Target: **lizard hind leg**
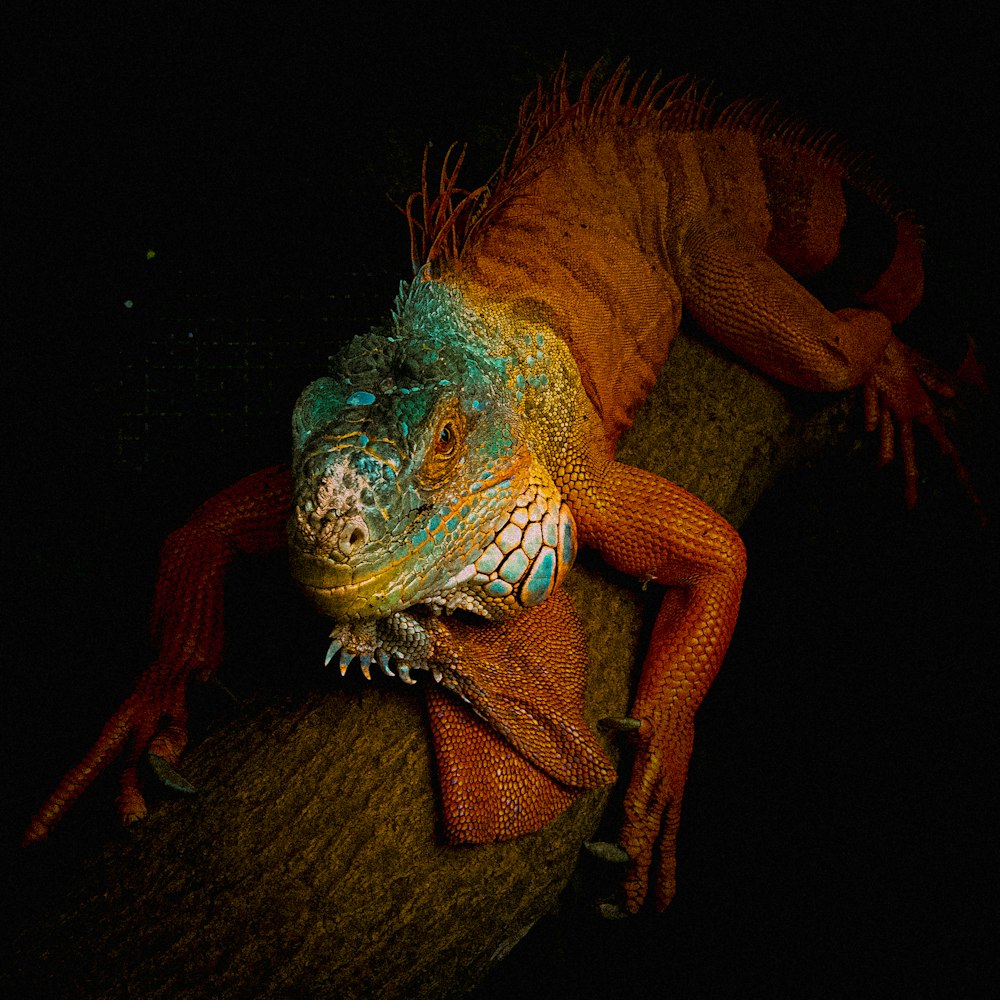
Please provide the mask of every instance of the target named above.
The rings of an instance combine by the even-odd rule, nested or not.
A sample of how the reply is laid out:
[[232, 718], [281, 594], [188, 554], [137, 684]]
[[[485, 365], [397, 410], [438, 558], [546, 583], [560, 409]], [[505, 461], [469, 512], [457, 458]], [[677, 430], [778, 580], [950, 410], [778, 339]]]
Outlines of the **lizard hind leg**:
[[867, 429], [881, 429], [880, 463], [892, 460], [897, 427], [904, 468], [906, 503], [912, 507], [916, 503], [918, 473], [912, 424], [924, 425], [944, 454], [949, 457], [963, 487], [976, 507], [980, 506], [956, 450], [944, 432], [926, 388], [941, 392], [945, 380], [931, 372], [928, 363], [896, 338], [892, 323], [902, 319], [919, 298], [920, 283], [909, 298], [895, 300], [886, 286], [861, 299], [866, 308], [845, 307], [831, 312], [771, 257], [726, 224], [713, 219], [699, 219], [688, 227], [676, 258], [675, 270], [686, 308], [708, 334], [766, 374], [798, 388], [816, 392], [839, 392], [864, 386]]

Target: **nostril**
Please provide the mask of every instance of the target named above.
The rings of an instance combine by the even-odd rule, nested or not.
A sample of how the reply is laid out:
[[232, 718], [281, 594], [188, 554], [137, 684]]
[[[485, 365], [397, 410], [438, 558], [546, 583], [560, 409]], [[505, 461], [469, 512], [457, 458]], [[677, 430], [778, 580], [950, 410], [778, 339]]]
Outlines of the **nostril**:
[[368, 541], [369, 534], [366, 525], [362, 522], [353, 522], [346, 525], [342, 531], [340, 536], [339, 547], [342, 553], [349, 556], [354, 550], [363, 545]]

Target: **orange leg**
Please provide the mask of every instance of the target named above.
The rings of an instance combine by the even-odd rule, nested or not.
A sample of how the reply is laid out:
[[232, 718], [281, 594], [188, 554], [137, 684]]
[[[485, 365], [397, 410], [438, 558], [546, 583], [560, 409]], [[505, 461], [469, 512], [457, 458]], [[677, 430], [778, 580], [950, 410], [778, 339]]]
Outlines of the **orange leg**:
[[262, 553], [278, 549], [285, 544], [285, 526], [291, 507], [292, 486], [290, 469], [281, 465], [250, 475], [203, 504], [183, 527], [172, 533], [164, 544], [153, 609], [153, 634], [159, 645], [159, 655], [140, 677], [135, 690], [113, 715], [86, 756], [63, 779], [29, 824], [24, 836], [25, 845], [46, 838], [72, 804], [128, 743], [117, 810], [126, 825], [145, 817], [147, 808], [139, 786], [138, 763], [145, 753], [152, 752], [170, 764], [175, 763], [186, 743], [186, 689], [192, 676], [204, 681], [220, 665], [223, 642], [223, 578], [229, 564], [238, 553]]
[[979, 503], [955, 448], [942, 429], [928, 390], [953, 395], [946, 376], [896, 339], [889, 317], [877, 308], [843, 308], [831, 313], [776, 262], [724, 224], [701, 222], [690, 225], [678, 253], [677, 280], [687, 309], [707, 333], [765, 373], [791, 385], [812, 391], [833, 392], [864, 386], [867, 430], [880, 429], [880, 463], [892, 460], [897, 426], [905, 477], [905, 500], [911, 508], [916, 502], [918, 473], [912, 424], [925, 425], [939, 447], [949, 457], [967, 494], [978, 509]]
[[596, 547], [608, 563], [623, 572], [670, 586], [656, 620], [631, 714], [640, 721], [635, 764], [626, 797], [622, 845], [632, 859], [625, 886], [627, 909], [637, 912], [646, 897], [650, 872], [654, 868], [656, 906], [665, 908], [675, 893], [676, 843], [683, 791], [694, 734], [693, 717], [719, 668], [734, 629], [745, 572], [745, 549], [734, 529], [706, 505], [682, 489], [644, 470], [613, 462], [595, 489], [588, 493], [575, 514], [583, 543]]

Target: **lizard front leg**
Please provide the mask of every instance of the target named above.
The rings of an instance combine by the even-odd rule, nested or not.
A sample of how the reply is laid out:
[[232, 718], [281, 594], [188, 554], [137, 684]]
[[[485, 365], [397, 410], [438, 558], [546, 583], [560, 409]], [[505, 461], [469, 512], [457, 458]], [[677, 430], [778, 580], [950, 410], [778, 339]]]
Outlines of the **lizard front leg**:
[[676, 845], [682, 797], [693, 740], [693, 717], [719, 668], [734, 629], [746, 567], [745, 549], [736, 531], [707, 505], [677, 486], [647, 471], [613, 462], [591, 488], [583, 493], [574, 512], [583, 543], [595, 547], [609, 564], [625, 573], [671, 586], [658, 613], [631, 712], [642, 723], [636, 738], [636, 758], [625, 801], [625, 817], [621, 841], [631, 860], [625, 886], [627, 909], [636, 913], [646, 897], [651, 868], [655, 867], [655, 898], [658, 909], [666, 908], [675, 893]]
[[204, 503], [185, 525], [170, 535], [163, 546], [152, 617], [152, 629], [159, 655], [139, 678], [136, 688], [106, 724], [85, 758], [67, 773], [30, 823], [23, 837], [25, 845], [46, 838], [72, 804], [127, 744], [118, 808], [123, 823], [130, 824], [146, 816], [146, 805], [139, 787], [138, 762], [149, 752], [172, 766], [186, 745], [186, 690], [190, 678], [207, 679], [220, 663], [223, 644], [223, 583], [227, 567], [238, 553], [264, 553], [282, 548], [286, 542], [286, 524], [291, 507], [291, 473], [287, 466], [278, 466], [248, 476]]

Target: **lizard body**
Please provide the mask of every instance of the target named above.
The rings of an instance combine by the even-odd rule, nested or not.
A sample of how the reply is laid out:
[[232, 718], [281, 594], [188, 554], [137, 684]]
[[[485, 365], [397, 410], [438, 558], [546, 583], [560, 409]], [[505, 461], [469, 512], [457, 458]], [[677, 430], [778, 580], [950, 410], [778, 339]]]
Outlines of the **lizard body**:
[[[622, 843], [630, 857], [625, 904], [638, 910], [653, 876], [657, 906], [666, 906], [675, 891], [675, 843], [696, 711], [720, 665], [734, 628], [746, 566], [737, 532], [699, 499], [651, 473], [614, 461], [614, 447], [657, 377], [685, 309], [719, 342], [775, 379], [816, 392], [865, 386], [867, 425], [881, 427], [883, 460], [890, 459], [898, 422], [910, 504], [917, 496], [912, 420], [924, 423], [965, 476], [922, 385], [923, 368], [892, 333], [923, 295], [919, 231], [834, 147], [745, 104], [714, 116], [688, 84], [631, 86], [621, 66], [598, 93], [569, 98], [563, 73], [524, 104], [514, 153], [489, 188], [463, 193], [446, 161], [436, 196], [424, 185], [409, 211], [416, 278], [401, 289], [390, 326], [354, 338], [328, 375], [306, 388], [294, 409], [292, 465], [259, 472], [209, 501], [167, 543], [155, 602], [162, 652], [81, 765], [68, 774], [30, 826], [26, 840], [41, 839], [105, 762], [129, 741], [120, 808], [126, 822], [145, 815], [135, 766], [146, 749], [172, 764], [183, 748], [186, 680], [213, 671], [221, 658], [221, 580], [235, 554], [279, 547], [287, 534], [293, 575], [317, 609], [334, 620], [328, 659], [413, 680], [423, 671], [440, 771], [446, 831], [454, 841], [485, 842], [539, 829], [582, 790], [611, 782], [615, 771], [581, 717], [582, 640], [579, 623], [559, 589], [580, 545], [593, 546], [615, 569], [669, 586], [654, 627], [634, 702], [636, 761], [626, 798]], [[829, 312], [800, 282], [839, 270], [854, 303]], [[874, 249], [855, 255], [856, 217], [876, 230]]]

